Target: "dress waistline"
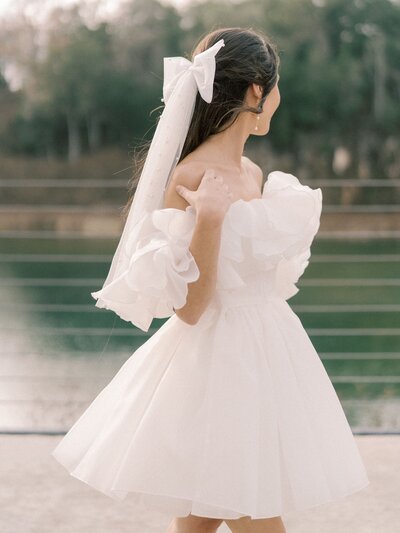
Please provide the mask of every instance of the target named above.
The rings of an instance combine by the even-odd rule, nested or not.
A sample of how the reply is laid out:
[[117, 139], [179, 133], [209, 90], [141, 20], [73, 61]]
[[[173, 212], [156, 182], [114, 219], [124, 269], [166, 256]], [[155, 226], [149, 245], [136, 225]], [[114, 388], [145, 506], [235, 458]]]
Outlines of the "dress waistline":
[[282, 300], [282, 296], [276, 292], [275, 284], [273, 279], [268, 277], [248, 280], [244, 286], [228, 290], [217, 290], [215, 294], [215, 302], [221, 307], [225, 308], [246, 305], [262, 304], [269, 301]]

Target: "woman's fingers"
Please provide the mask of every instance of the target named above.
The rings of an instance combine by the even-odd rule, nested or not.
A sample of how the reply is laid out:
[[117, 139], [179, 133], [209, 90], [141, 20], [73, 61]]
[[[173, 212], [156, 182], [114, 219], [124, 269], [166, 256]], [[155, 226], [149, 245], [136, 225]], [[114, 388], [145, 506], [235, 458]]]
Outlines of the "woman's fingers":
[[178, 194], [184, 198], [189, 204], [191, 204], [190, 200], [192, 191], [191, 191], [184, 186], [179, 184], [179, 185], [176, 186], [176, 190]]
[[220, 216], [224, 214], [232, 202], [233, 194], [229, 185], [224, 180], [223, 176], [217, 174], [213, 168], [207, 168], [204, 173], [198, 189], [193, 191], [180, 184], [176, 186], [176, 192], [185, 199], [187, 203], [199, 211], [205, 212], [209, 214]]
[[223, 183], [223, 178], [221, 175], [217, 175], [214, 169], [212, 168], [207, 168], [203, 176], [203, 179], [213, 180], [220, 183]]

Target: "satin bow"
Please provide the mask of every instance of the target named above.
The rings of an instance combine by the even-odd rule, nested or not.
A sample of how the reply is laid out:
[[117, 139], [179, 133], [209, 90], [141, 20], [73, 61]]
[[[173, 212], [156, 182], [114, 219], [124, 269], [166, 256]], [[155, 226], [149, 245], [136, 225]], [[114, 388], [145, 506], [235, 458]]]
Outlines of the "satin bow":
[[196, 82], [201, 97], [208, 103], [212, 102], [213, 91], [213, 87], [215, 72], [215, 55], [224, 44], [224, 40], [220, 39], [211, 47], [196, 55], [193, 62], [183, 57], [164, 57], [164, 64], [163, 101], [167, 102], [178, 81], [187, 70], [191, 71]]

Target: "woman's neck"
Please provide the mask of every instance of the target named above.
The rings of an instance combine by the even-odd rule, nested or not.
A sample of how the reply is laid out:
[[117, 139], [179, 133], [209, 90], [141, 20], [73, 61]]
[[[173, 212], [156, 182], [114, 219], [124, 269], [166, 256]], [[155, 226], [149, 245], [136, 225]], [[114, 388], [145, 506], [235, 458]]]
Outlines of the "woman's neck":
[[249, 136], [248, 130], [245, 126], [244, 122], [238, 119], [237, 121], [224, 131], [211, 135], [200, 146], [207, 150], [208, 157], [214, 155], [216, 160], [223, 164], [235, 166], [240, 170], [242, 169], [242, 158], [245, 144]]

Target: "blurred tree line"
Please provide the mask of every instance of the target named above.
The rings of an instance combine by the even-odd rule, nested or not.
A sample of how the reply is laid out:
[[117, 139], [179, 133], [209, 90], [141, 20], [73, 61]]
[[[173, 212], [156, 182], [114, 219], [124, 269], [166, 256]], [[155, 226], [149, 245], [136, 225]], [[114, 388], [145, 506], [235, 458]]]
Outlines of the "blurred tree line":
[[253, 27], [264, 31], [279, 47], [281, 59], [280, 76], [281, 105], [272, 120], [270, 134], [261, 138], [251, 138], [249, 142], [276, 154], [289, 154], [293, 162], [309, 170], [354, 177], [398, 177], [400, 165], [400, 88], [399, 51], [400, 5], [393, 0], [253, 0], [239, 1], [213, 0], [190, 4], [179, 10], [157, 0], [130, 0], [121, 4], [117, 12], [107, 20], [96, 21], [94, 17], [84, 16], [80, 7], [54, 9], [39, 21], [27, 11], [0, 19], [0, 151], [4, 154], [66, 159], [70, 162], [77, 162], [82, 156], [114, 145], [125, 151], [153, 133], [156, 122], [154, 112], [161, 112], [163, 56], [183, 55], [188, 57], [196, 41], [207, 32], [221, 26]]

